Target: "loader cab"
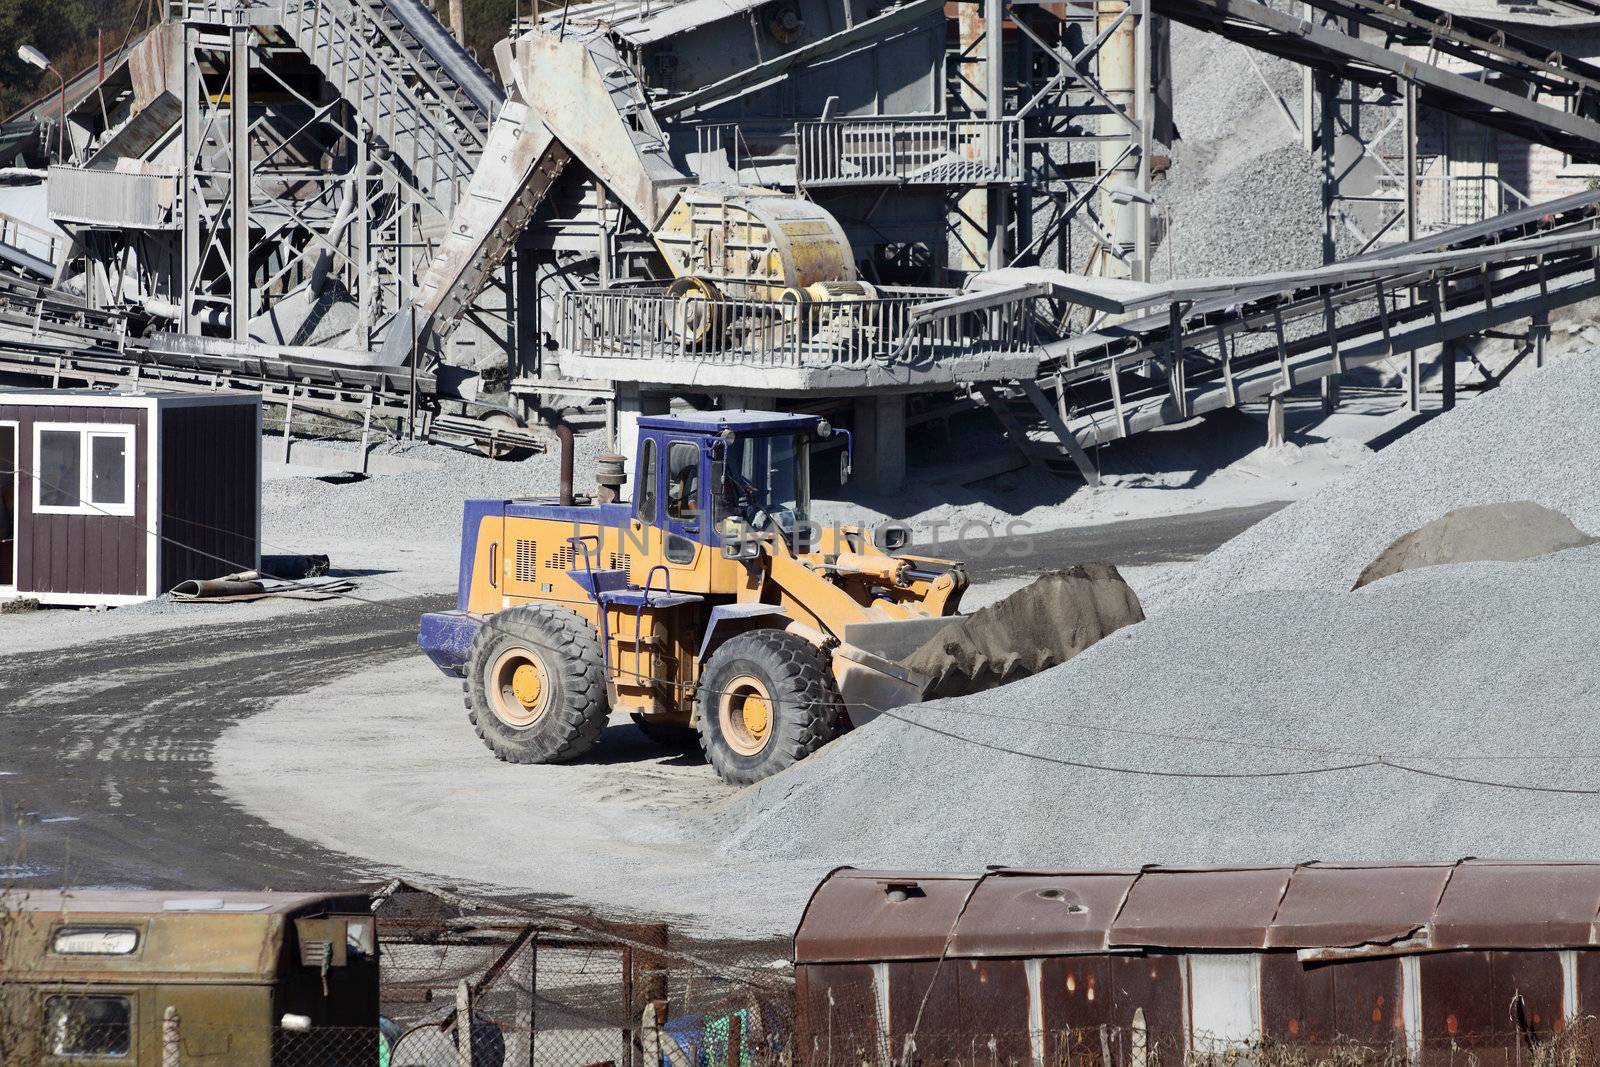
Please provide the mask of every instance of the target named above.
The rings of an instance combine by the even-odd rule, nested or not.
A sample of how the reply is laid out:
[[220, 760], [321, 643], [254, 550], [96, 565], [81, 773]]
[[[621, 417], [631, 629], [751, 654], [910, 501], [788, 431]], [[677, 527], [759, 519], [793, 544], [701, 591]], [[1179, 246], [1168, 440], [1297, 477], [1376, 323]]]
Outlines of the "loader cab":
[[701, 549], [714, 549], [749, 532], [778, 534], [793, 540], [808, 522], [810, 507], [810, 446], [827, 424], [817, 417], [746, 411], [728, 411], [682, 416], [640, 418], [633, 512], [635, 520], [663, 531], [663, 553], [670, 564], [689, 565]]

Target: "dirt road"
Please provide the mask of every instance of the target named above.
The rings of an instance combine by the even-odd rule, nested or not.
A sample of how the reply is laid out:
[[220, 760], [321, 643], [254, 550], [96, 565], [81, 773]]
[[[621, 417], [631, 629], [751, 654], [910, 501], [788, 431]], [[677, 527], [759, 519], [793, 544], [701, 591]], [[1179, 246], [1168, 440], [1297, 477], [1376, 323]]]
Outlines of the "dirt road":
[[[156, 888], [318, 888], [382, 876], [350, 858], [326, 853], [225, 804], [216, 793], [210, 769], [211, 746], [225, 729], [276, 700], [401, 653], [414, 639], [417, 614], [447, 604], [447, 597], [425, 597], [373, 605], [346, 604], [264, 623], [167, 631], [64, 651], [6, 656], [0, 669], [0, 885], [119, 885]], [[323, 753], [330, 775], [361, 773], [361, 751]]]
[[[119, 885], [158, 888], [319, 888], [389, 875], [351, 857], [317, 848], [229, 804], [219, 793], [212, 774], [212, 746], [225, 730], [279, 700], [409, 653], [419, 613], [445, 606], [446, 597], [418, 597], [381, 603], [328, 606], [263, 622], [127, 635], [66, 650], [6, 655], [0, 665], [0, 885]], [[1270, 507], [1104, 525], [973, 545], [971, 571], [977, 580], [1000, 579], [1090, 558], [1137, 564], [1196, 558], [1270, 512]], [[330, 776], [357, 775], [382, 744], [315, 753]], [[939, 547], [958, 559], [962, 542]], [[342, 708], [326, 706], [317, 713], [338, 716]]]

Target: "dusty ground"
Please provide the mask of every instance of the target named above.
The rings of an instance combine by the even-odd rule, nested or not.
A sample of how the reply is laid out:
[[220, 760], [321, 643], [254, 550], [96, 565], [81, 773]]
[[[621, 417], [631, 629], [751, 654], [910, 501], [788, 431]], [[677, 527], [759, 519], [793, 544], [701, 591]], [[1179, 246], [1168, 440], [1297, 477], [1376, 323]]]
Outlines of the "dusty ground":
[[[1356, 396], [1331, 418], [1323, 418], [1313, 402], [1299, 403], [1290, 414], [1291, 446], [1275, 453], [1258, 448], [1265, 437], [1261, 412], [1249, 411], [1154, 433], [1101, 450], [1105, 481], [1100, 489], [1038, 476], [1026, 469], [964, 485], [957, 457], [992, 454], [999, 445], [983, 422], [955, 426], [953, 438], [929, 429], [911, 453], [925, 461], [913, 467], [906, 492], [891, 498], [837, 492], [816, 502], [821, 521], [873, 523], [888, 518], [908, 522], [925, 548], [972, 562], [975, 575], [986, 569], [1009, 575], [1033, 566], [1092, 558], [1124, 559], [1113, 544], [1102, 544], [1092, 556], [1058, 557], [1051, 534], [1132, 519], [1198, 515], [1237, 507], [1267, 508], [1312, 492], [1369, 455], [1368, 443], [1383, 441], [1411, 423], [1413, 417], [1395, 408], [1395, 396]], [[269, 447], [264, 473], [263, 553], [272, 554], [327, 553], [335, 573], [353, 577], [361, 602], [450, 592], [456, 587], [460, 502], [470, 496], [499, 497], [553, 492], [554, 453], [512, 465], [426, 445], [395, 449], [416, 469], [345, 484], [328, 480], [332, 472], [277, 462], [277, 447]], [[225, 605], [186, 605], [160, 601], [113, 611], [51, 610], [0, 617], [0, 646], [17, 653], [125, 640], [166, 630], [300, 617], [328, 605], [278, 601]], [[999, 538], [1037, 537], [1041, 549], [1010, 565], [990, 543]], [[587, 465], [602, 446], [597, 432], [580, 436], [578, 481], [588, 484]], [[1180, 543], [1187, 523], [1176, 523]]]
[[[94, 884], [309, 887], [406, 873], [433, 883], [479, 884], [524, 898], [568, 896], [613, 912], [663, 915], [725, 931], [781, 932], [801, 901], [792, 893], [753, 903], [721, 879], [707, 841], [682, 839], [678, 815], [712, 809], [731, 794], [697, 759], [650, 746], [628, 723], [615, 724], [591, 759], [571, 767], [516, 768], [494, 762], [465, 722], [458, 683], [437, 673], [413, 650], [416, 614], [445, 604], [454, 582], [461, 497], [539, 494], [549, 467], [420, 454], [438, 467], [340, 485], [295, 468], [270, 466], [264, 534], [267, 552], [326, 552], [357, 581], [357, 603], [157, 604], [111, 612], [48, 611], [0, 618], [0, 638], [9, 648], [0, 676], [0, 807], [23, 820], [0, 836], [13, 879]], [[1136, 441], [1117, 462], [1152, 473], [1115, 476], [1098, 492], [1020, 474], [958, 489], [928, 484], [942, 454], [934, 450], [902, 499], [825, 504], [857, 522], [885, 515], [912, 519], [926, 539], [973, 563], [972, 608], [1006, 594], [1041, 569], [1097, 557], [1133, 563], [1127, 575], [1141, 594], [1172, 582], [1181, 565], [1367, 454], [1365, 443], [1407, 423], [1389, 399], [1323, 422], [1307, 407], [1295, 412], [1299, 449], [1259, 454], [1260, 424], [1250, 415]]]

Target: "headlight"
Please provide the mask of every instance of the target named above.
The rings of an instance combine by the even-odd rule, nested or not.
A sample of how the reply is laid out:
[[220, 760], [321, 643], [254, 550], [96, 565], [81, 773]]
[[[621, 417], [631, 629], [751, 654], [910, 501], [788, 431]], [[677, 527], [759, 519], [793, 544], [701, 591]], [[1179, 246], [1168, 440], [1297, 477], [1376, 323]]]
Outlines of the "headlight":
[[912, 534], [910, 527], [902, 523], [886, 522], [874, 527], [872, 535], [873, 543], [879, 550], [891, 553], [903, 548], [911, 542]]

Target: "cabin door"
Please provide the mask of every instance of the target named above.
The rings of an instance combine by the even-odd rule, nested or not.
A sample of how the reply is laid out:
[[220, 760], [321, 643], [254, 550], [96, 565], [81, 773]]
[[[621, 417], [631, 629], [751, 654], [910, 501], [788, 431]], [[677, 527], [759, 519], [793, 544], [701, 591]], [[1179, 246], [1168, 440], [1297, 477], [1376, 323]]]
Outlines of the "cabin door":
[[18, 438], [17, 423], [0, 423], [0, 591], [14, 591], [16, 587], [17, 559]]

